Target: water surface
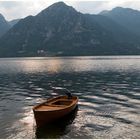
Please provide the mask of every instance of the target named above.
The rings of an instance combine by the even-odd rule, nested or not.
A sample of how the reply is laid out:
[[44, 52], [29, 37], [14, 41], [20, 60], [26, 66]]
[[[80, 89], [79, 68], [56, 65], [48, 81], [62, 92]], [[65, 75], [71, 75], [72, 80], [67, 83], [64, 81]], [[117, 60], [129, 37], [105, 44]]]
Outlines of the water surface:
[[[52, 57], [18, 58], [1, 58], [0, 61], [0, 138], [140, 138], [140, 65], [140, 56], [99, 56], [97, 57]], [[36, 129], [35, 122], [33, 117], [32, 106], [39, 103], [49, 97], [55, 96], [51, 89], [52, 86], [58, 86], [67, 88], [75, 95], [79, 96], [79, 104], [77, 109], [73, 113], [60, 123], [45, 126], [44, 128]]]

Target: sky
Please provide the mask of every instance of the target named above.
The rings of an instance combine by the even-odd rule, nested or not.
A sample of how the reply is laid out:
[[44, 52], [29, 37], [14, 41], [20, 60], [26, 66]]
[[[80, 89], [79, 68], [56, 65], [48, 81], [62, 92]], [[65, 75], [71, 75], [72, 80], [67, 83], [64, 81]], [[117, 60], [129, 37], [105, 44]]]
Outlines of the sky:
[[84, 13], [97, 14], [102, 11], [105, 10], [110, 10], [115, 7], [119, 6], [127, 8], [132, 8], [138, 10], [140, 10], [140, 0], [66, 0], [68, 1], [60, 0], [0, 0], [0, 12], [5, 18], [5, 19], [9, 21], [15, 19], [19, 18], [23, 18], [29, 15], [35, 15], [52, 4], [56, 2], [61, 1], [65, 2], [67, 5], [72, 6], [78, 11]]

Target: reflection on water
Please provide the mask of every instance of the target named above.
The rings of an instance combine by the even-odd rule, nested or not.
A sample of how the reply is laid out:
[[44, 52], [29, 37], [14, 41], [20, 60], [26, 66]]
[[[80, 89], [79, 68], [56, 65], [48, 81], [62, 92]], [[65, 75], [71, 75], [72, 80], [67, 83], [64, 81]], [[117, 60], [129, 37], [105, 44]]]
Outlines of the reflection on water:
[[44, 139], [49, 138], [61, 138], [61, 136], [66, 135], [68, 132], [69, 134], [70, 128], [71, 130], [70, 126], [73, 122], [73, 121], [75, 118], [77, 114], [78, 109], [78, 105], [72, 112], [63, 118], [60, 119], [53, 123], [47, 125], [43, 127], [39, 128], [36, 129], [36, 138], [46, 138]]
[[[0, 59], [0, 138], [140, 138], [140, 118], [139, 120], [140, 112], [140, 56], [119, 56], [111, 57], [103, 56], [101, 57], [63, 57], [53, 58], [49, 57], [35, 58], [24, 58]], [[50, 86], [59, 86], [68, 88], [73, 93], [79, 97], [78, 111], [67, 120], [61, 121], [55, 125], [48, 125], [44, 128], [36, 129], [35, 121], [33, 117], [32, 106], [41, 102], [48, 98], [53, 96]]]
[[[34, 58], [27, 58], [9, 59], [11, 58], [3, 59], [1, 57], [0, 64], [0, 69], [2, 73], [26, 73], [30, 74], [31, 73], [35, 73], [46, 72], [50, 74], [51, 73], [70, 72], [75, 72], [94, 71], [99, 71], [103, 72], [112, 71], [120, 71], [118, 72], [125, 71], [130, 72], [134, 70], [139, 70], [140, 58], [139, 56], [132, 57], [128, 56], [122, 57], [123, 56], [117, 57], [103, 57], [99, 56], [101, 57], [58, 57], [54, 58], [50, 57]], [[10, 67], [10, 72], [9, 70]], [[121, 60], [121, 64], [120, 62]]]

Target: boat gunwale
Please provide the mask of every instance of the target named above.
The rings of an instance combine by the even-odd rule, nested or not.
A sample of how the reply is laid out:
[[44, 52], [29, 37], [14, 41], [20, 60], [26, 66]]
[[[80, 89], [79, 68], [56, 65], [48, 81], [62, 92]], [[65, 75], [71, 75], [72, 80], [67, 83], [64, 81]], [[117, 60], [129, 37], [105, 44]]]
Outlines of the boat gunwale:
[[[68, 97], [66, 96], [56, 96], [56, 97], [48, 99], [48, 100], [43, 102], [39, 104], [34, 106], [33, 109], [34, 112], [52, 112], [57, 111], [64, 110], [73, 106], [73, 105], [77, 105], [78, 101], [78, 97], [76, 96], [72, 96], [75, 97], [76, 97], [74, 102], [73, 100], [71, 104], [67, 106], [67, 105], [63, 107], [58, 106], [59, 107], [61, 107], [59, 109], [55, 110], [35, 110], [40, 106], [41, 106], [47, 102], [53, 100], [58, 99], [56, 98], [60, 99], [59, 98], [61, 99], [61, 97]], [[49, 105], [48, 104], [48, 106], [49, 106]], [[53, 106], [52, 105], [52, 107], [53, 107]], [[56, 106], [56, 107], [57, 107], [57, 106]]]

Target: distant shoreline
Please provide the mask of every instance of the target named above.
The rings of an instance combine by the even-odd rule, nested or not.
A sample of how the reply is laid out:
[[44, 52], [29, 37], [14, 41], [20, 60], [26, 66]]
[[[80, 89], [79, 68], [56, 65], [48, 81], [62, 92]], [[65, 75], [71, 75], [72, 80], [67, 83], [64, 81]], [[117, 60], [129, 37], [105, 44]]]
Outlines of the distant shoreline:
[[126, 57], [130, 57], [128, 58], [133, 57], [131, 58], [136, 57], [138, 57], [136, 56], [140, 57], [140, 55], [88, 55], [90, 56], [86, 55], [72, 55], [74, 56], [70, 55], [68, 56], [22, 56], [8, 57], [0, 57], [0, 59], [12, 59], [16, 58], [14, 59], [19, 58], [63, 58], [63, 57], [67, 58], [71, 57], [69, 58], [74, 57], [75, 59], [75, 57], [79, 58], [82, 57], [86, 58], [84, 57], [111, 57], [109, 58], [114, 57], [116, 57], [114, 58], [119, 57], [123, 57], [129, 59]]

